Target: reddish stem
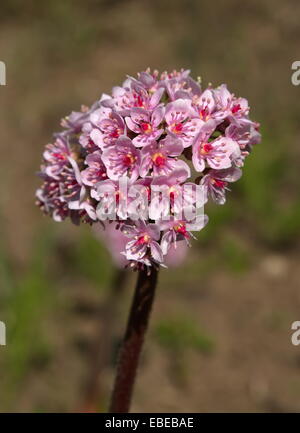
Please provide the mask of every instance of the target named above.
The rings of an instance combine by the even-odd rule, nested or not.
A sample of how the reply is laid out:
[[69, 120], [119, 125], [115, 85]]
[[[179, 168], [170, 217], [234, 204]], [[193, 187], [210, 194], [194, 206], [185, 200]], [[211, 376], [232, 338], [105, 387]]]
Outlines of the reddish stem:
[[149, 319], [154, 298], [158, 271], [153, 267], [149, 275], [146, 270], [140, 270], [138, 276], [134, 297], [132, 303], [125, 334], [119, 355], [119, 359], [113, 392], [109, 412], [112, 413], [128, 413], [129, 411], [138, 363]]

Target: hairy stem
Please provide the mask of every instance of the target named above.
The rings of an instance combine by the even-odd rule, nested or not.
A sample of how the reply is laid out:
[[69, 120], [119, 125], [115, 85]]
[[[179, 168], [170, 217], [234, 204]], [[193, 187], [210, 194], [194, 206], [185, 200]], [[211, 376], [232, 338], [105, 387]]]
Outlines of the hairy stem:
[[125, 413], [129, 412], [132, 395], [136, 374], [139, 359], [149, 319], [154, 298], [158, 271], [153, 267], [148, 275], [146, 270], [140, 270], [138, 276], [137, 282], [129, 316], [126, 330], [119, 355], [119, 359], [112, 397], [109, 412], [112, 413]]

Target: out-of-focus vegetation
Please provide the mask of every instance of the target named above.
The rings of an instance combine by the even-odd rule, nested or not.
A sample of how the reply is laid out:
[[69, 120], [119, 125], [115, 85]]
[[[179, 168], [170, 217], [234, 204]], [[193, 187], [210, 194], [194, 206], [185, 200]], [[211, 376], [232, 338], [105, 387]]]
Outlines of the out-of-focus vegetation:
[[174, 351], [177, 356], [182, 356], [185, 350], [191, 348], [203, 353], [210, 353], [213, 348], [213, 341], [196, 327], [194, 322], [181, 317], [177, 318], [172, 317], [166, 318], [157, 323], [155, 333], [157, 340], [161, 345], [169, 350]]
[[[89, 104], [124, 78], [150, 66], [161, 70], [184, 67], [191, 68], [194, 76], [201, 75], [204, 82], [227, 83], [232, 91], [249, 99], [253, 118], [261, 123], [263, 140], [248, 159], [242, 180], [232, 186], [226, 206], [211, 205], [206, 209], [211, 221], [199, 235], [184, 265], [176, 270], [162, 272], [155, 310], [137, 389], [134, 410], [206, 411], [229, 410], [296, 410], [300, 408], [299, 355], [289, 341], [290, 323], [299, 318], [299, 241], [300, 221], [299, 174], [299, 88], [291, 86], [291, 62], [298, 59], [300, 30], [298, 20], [300, 5], [297, 1], [249, 2], [242, 5], [236, 0], [214, 2], [185, 0], [162, 1], [130, 0], [25, 2], [11, 0], [1, 2], [0, 31], [0, 59], [7, 65], [7, 87], [0, 87], [1, 175], [0, 214], [1, 222], [0, 271], [0, 317], [7, 325], [7, 347], [0, 347], [0, 410], [64, 411], [78, 409], [85, 373], [89, 366], [89, 350], [95, 339], [101, 304], [107, 294], [115, 271], [105, 247], [96, 240], [88, 227], [72, 227], [69, 223], [57, 224], [43, 217], [34, 206], [34, 192], [40, 181], [35, 176], [44, 144], [50, 140], [52, 131], [59, 129], [59, 118], [83, 104]], [[116, 304], [119, 322], [114, 324], [117, 336], [121, 336], [134, 281], [131, 275], [124, 300]], [[110, 365], [104, 373], [103, 384], [108, 396], [113, 371]], [[184, 359], [180, 364], [169, 363], [173, 358]], [[182, 382], [189, 392], [181, 390]]]

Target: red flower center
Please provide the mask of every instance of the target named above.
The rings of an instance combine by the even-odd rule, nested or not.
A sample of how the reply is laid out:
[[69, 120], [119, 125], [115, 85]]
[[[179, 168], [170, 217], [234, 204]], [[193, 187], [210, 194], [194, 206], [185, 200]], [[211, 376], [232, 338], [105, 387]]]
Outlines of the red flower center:
[[241, 110], [241, 108], [240, 104], [235, 104], [234, 106], [233, 104], [232, 110], [231, 110], [233, 114], [234, 114]]
[[151, 124], [146, 122], [142, 122], [140, 126], [141, 126], [142, 131], [147, 134], [151, 133], [152, 132], [152, 128]]
[[157, 167], [161, 167], [165, 165], [166, 157], [161, 153], [155, 153], [152, 157], [153, 162]]
[[97, 180], [97, 178], [101, 178], [100, 177], [105, 179], [107, 176], [105, 172], [102, 168], [99, 168], [96, 173], [96, 178], [94, 178], [95, 183]]
[[57, 153], [53, 153], [54, 158], [55, 158], [62, 161], [66, 159], [66, 157], [63, 153], [59, 152], [55, 152]]
[[187, 233], [185, 224], [183, 223], [179, 223], [178, 225], [174, 226], [174, 230], [178, 233], [182, 234], [184, 237], [188, 237], [188, 233]]
[[137, 244], [142, 245], [147, 244], [149, 243], [151, 239], [149, 235], [148, 234], [144, 234], [144, 235], [138, 238], [137, 243]]
[[212, 179], [212, 182], [215, 187], [220, 188], [220, 189], [225, 187], [227, 184], [228, 183], [219, 179]]
[[117, 128], [115, 129], [109, 134], [111, 138], [118, 138], [120, 134], [120, 132]]
[[207, 155], [213, 148], [213, 146], [209, 143], [203, 143], [200, 148], [200, 154], [203, 155]]
[[169, 193], [171, 201], [175, 201], [174, 200], [177, 195], [177, 191], [175, 187], [171, 187], [169, 190]]
[[142, 96], [138, 95], [136, 95], [135, 98], [135, 106], [140, 107], [144, 107], [144, 102]]
[[207, 119], [209, 116], [208, 108], [206, 107], [202, 109], [199, 112], [200, 119], [204, 120], [208, 120]]
[[178, 124], [174, 124], [172, 128], [172, 131], [177, 134], [180, 134], [182, 132], [183, 128], [183, 124], [181, 123], [176, 123]]
[[146, 188], [146, 193], [148, 201], [151, 199], [151, 190], [149, 186], [144, 187]]
[[136, 158], [131, 154], [127, 153], [129, 154], [124, 155], [123, 159], [123, 163], [124, 165], [129, 167], [130, 166], [134, 163]]

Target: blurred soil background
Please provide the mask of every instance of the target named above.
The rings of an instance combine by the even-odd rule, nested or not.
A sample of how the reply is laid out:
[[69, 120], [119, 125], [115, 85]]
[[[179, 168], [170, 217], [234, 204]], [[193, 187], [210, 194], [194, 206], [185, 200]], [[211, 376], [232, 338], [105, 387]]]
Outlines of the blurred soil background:
[[117, 348], [124, 329], [135, 276], [130, 274], [123, 293], [115, 296], [111, 323], [101, 319], [116, 271], [109, 254], [94, 236], [89, 227], [74, 227], [68, 222], [58, 224], [43, 216], [34, 204], [34, 195], [40, 181], [35, 175], [38, 170], [44, 145], [50, 141], [52, 132], [59, 130], [60, 119], [83, 104], [88, 105], [130, 75], [149, 67], [161, 70], [190, 68], [194, 77], [201, 75], [204, 84], [211, 82], [216, 86], [225, 82], [231, 91], [248, 99], [252, 108], [251, 117], [261, 123], [263, 139], [246, 162], [243, 179], [233, 186], [225, 206], [211, 205], [206, 209], [211, 221], [194, 244], [185, 263], [176, 269], [162, 271], [147, 342], [145, 346], [133, 403], [133, 411], [157, 412], [244, 411], [300, 411], [300, 348], [291, 344], [291, 322], [300, 319], [299, 263], [300, 199], [299, 195], [300, 117], [300, 88], [291, 84], [291, 63], [300, 58], [300, 3], [296, 1], [219, 1], [165, 0], [39, 1], [2, 0], [0, 20], [0, 58], [7, 66], [7, 86], [0, 86], [0, 236], [0, 319], [7, 325], [7, 346], [0, 346], [0, 411], [51, 411], [70, 412], [83, 409], [84, 389], [91, 366], [92, 353], [102, 326], [108, 323], [112, 342], [99, 378], [100, 386], [96, 410], [106, 410], [112, 382]]

